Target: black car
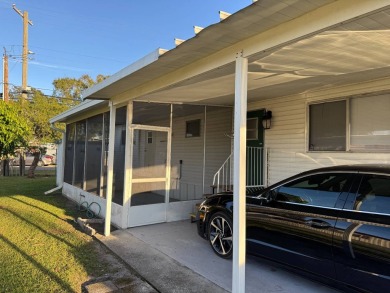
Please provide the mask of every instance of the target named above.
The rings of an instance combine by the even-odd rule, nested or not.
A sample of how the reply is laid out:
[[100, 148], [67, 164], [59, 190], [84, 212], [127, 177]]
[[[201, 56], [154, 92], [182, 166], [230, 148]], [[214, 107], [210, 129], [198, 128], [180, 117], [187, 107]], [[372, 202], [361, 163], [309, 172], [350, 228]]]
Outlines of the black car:
[[[349, 166], [337, 166], [313, 170], [299, 174], [261, 190], [247, 192], [246, 204], [247, 246], [248, 253], [271, 259], [306, 274], [359, 291], [368, 292], [389, 292], [390, 288], [390, 165], [353, 165]], [[198, 234], [208, 240], [215, 253], [221, 257], [229, 259], [232, 255], [232, 240], [233, 196], [231, 192], [210, 196], [199, 206], [198, 217]]]

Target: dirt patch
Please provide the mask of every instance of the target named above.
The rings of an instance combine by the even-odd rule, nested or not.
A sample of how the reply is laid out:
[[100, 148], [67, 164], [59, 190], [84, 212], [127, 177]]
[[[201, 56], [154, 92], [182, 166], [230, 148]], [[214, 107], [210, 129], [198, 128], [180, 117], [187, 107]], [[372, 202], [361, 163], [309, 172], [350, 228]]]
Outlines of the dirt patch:
[[[109, 268], [110, 273], [106, 273], [98, 277], [90, 276], [89, 280], [88, 280], [82, 284], [82, 292], [92, 292], [95, 290], [93, 285], [104, 284], [108, 282], [113, 285], [114, 289], [111, 291], [104, 291], [107, 292], [112, 292], [153, 293], [158, 292], [149, 284], [139, 276], [139, 274], [130, 267], [121, 259], [113, 253], [95, 237], [93, 237], [95, 249], [99, 259], [104, 266]], [[105, 237], [99, 234], [98, 233], [96, 237]]]
[[[90, 285], [109, 282], [113, 284], [116, 288], [113, 292], [153, 293], [158, 292], [152, 287], [134, 270], [120, 258], [99, 241], [99, 237], [104, 237], [104, 222], [92, 222], [87, 224], [96, 231], [95, 235], [91, 237], [93, 241], [93, 246], [96, 253], [98, 261], [101, 263], [101, 272], [103, 273], [96, 276], [89, 276], [87, 280], [82, 284], [81, 289], [82, 292], [94, 292], [89, 290], [89, 288], [97, 288]], [[86, 214], [85, 211], [79, 211], [79, 205], [73, 201], [62, 195], [63, 200], [69, 215], [70, 215], [74, 218], [72, 223], [78, 230], [82, 231], [82, 229], [77, 222], [77, 218], [85, 218]], [[117, 227], [111, 225], [111, 231], [117, 230]]]

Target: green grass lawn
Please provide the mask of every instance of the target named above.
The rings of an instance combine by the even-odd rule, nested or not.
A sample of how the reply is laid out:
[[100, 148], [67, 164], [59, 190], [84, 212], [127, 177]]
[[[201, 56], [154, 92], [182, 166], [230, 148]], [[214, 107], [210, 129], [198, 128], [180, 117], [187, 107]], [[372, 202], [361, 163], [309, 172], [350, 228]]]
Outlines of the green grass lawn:
[[79, 212], [76, 206], [60, 194], [44, 195], [44, 192], [55, 187], [55, 177], [38, 177], [34, 179], [29, 179], [25, 177], [0, 177], [0, 292], [80, 292], [81, 284], [91, 276], [97, 277], [106, 273], [110, 268], [100, 260], [96, 252], [97, 245], [93, 239], [77, 229], [74, 220]]

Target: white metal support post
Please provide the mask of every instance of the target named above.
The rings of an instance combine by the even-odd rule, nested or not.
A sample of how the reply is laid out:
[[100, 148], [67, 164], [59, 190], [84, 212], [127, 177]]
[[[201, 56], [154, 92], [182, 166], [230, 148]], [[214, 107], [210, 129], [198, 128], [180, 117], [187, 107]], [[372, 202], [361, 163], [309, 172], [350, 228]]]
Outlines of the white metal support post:
[[246, 190], [246, 127], [247, 105], [247, 86], [248, 60], [243, 57], [243, 53], [241, 50], [236, 57], [235, 83], [234, 128], [234, 166], [233, 189], [233, 265], [232, 293], [245, 293], [245, 275], [246, 253]]
[[173, 117], [173, 104], [171, 104], [170, 107], [170, 124], [169, 129], [167, 133], [167, 148], [166, 169], [166, 173], [165, 190], [166, 194], [165, 201], [165, 221], [167, 221], [168, 217], [168, 211], [169, 197], [171, 186], [171, 159], [172, 141], [172, 137]]
[[133, 119], [133, 102], [129, 101], [127, 105], [126, 133], [125, 152], [125, 174], [124, 179], [125, 177], [123, 189], [124, 190], [123, 194], [124, 198], [123, 199], [123, 203], [121, 227], [123, 229], [128, 227], [128, 220], [129, 216], [131, 199], [132, 189], [132, 178], [133, 154], [134, 142], [133, 144], [134, 136], [134, 132], [131, 127]]
[[113, 181], [113, 170], [114, 156], [115, 134], [116, 108], [110, 100], [110, 120], [109, 143], [108, 153], [107, 174], [107, 181], [106, 204], [105, 219], [104, 236], [110, 236], [111, 214], [112, 201]]

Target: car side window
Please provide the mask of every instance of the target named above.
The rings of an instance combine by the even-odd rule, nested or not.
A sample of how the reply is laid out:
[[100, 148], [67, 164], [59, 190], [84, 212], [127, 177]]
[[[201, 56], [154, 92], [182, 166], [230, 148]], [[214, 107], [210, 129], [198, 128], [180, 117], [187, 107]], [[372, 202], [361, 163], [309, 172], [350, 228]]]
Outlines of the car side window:
[[275, 190], [277, 194], [275, 199], [278, 201], [290, 202], [324, 207], [335, 207], [338, 198], [351, 175], [349, 174], [333, 173], [335, 174], [324, 173], [326, 174], [316, 174], [301, 178], [283, 185], [279, 187]]
[[355, 210], [369, 212], [377, 213], [390, 214], [390, 177], [378, 175], [365, 175], [362, 179], [360, 184], [355, 203], [354, 208]]

